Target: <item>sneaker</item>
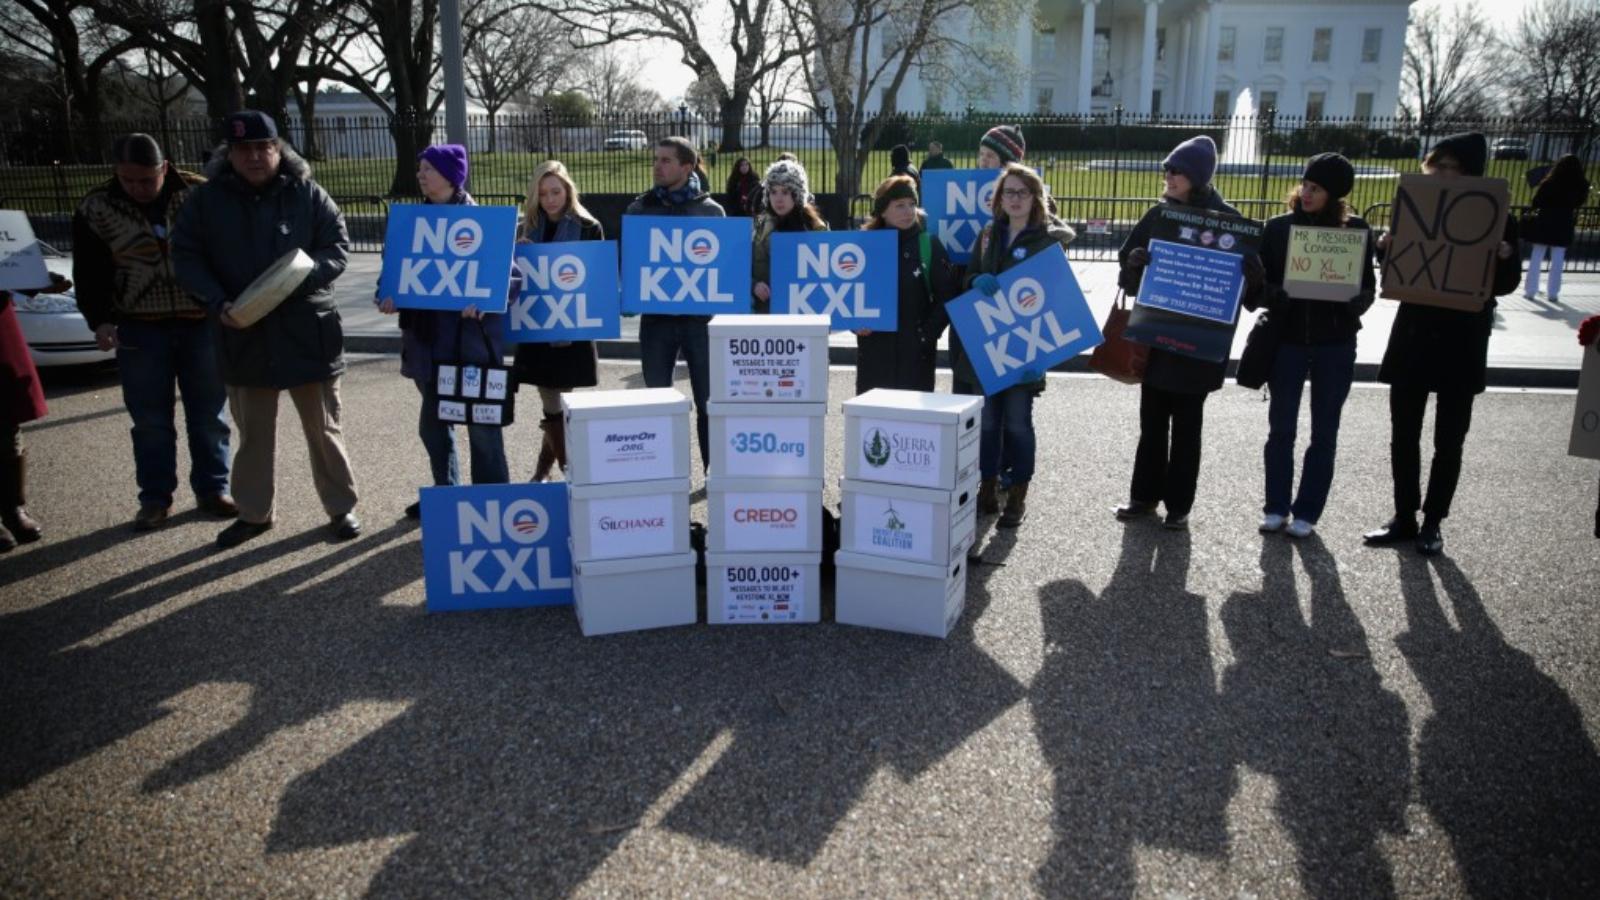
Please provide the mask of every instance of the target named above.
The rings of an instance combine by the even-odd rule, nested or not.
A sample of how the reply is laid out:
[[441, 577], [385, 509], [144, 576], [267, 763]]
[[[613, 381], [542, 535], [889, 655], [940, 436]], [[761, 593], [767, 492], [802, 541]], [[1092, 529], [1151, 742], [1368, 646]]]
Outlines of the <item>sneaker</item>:
[[1179, 531], [1184, 531], [1188, 530], [1189, 524], [1189, 517], [1187, 513], [1179, 514], [1174, 514], [1169, 512], [1165, 518], [1163, 523], [1163, 527], [1170, 530]]
[[270, 530], [273, 526], [273, 522], [253, 523], [241, 519], [237, 519], [218, 534], [216, 541], [219, 547], [226, 549], [235, 547]]
[[164, 525], [170, 514], [170, 506], [143, 505], [137, 512], [133, 521], [133, 526], [136, 531], [145, 532], [153, 531]]
[[1314, 523], [1298, 518], [1291, 521], [1287, 526], [1286, 531], [1289, 536], [1299, 539], [1303, 539], [1311, 536], [1314, 530]]
[[1286, 522], [1286, 517], [1282, 515], [1269, 513], [1264, 515], [1261, 523], [1258, 527], [1258, 531], [1264, 534], [1277, 532], [1284, 529]]
[[1114, 512], [1117, 519], [1125, 521], [1151, 516], [1156, 510], [1156, 503], [1145, 503], [1130, 500], [1127, 504], [1116, 507]]

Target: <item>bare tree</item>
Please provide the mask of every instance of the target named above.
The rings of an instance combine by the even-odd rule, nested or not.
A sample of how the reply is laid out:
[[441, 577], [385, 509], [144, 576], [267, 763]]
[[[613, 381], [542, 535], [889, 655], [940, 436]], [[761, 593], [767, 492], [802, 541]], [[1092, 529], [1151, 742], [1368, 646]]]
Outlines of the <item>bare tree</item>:
[[1476, 117], [1492, 112], [1493, 90], [1500, 82], [1497, 42], [1484, 15], [1474, 2], [1448, 9], [1432, 6], [1412, 13], [1403, 60], [1401, 105], [1405, 114], [1419, 121], [1425, 129], [1443, 119]]
[[464, 64], [467, 94], [485, 108], [489, 123], [489, 152], [496, 152], [498, 142], [496, 118], [500, 110], [534, 85], [553, 82], [570, 69], [576, 53], [570, 43], [571, 28], [557, 19], [538, 12], [516, 0], [480, 0], [466, 15]]
[[620, 45], [607, 45], [583, 56], [579, 66], [577, 85], [591, 100], [598, 115], [604, 119], [659, 113], [666, 109], [666, 104], [662, 97], [642, 82], [643, 60]]
[[1570, 0], [1544, 0], [1525, 10], [1508, 44], [1506, 58], [1519, 113], [1549, 120], [1565, 119], [1592, 122], [1600, 111], [1600, 8], [1592, 3], [1575, 3]]
[[118, 66], [119, 78], [126, 92], [143, 106], [154, 112], [161, 143], [170, 155], [175, 150], [171, 128], [173, 107], [181, 102], [189, 92], [190, 86], [187, 80], [175, 71], [168, 62], [152, 49], [145, 47], [133, 54], [137, 65]]
[[[0, 17], [0, 31], [14, 47], [49, 65], [53, 71], [50, 87], [58, 102], [67, 141], [65, 152], [69, 158], [97, 158], [101, 150], [102, 78], [121, 55], [134, 47], [137, 42], [126, 32], [94, 21], [89, 8], [79, 0], [14, 0], [24, 16]], [[89, 147], [79, 150], [73, 136], [75, 127], [82, 127], [87, 134]]]
[[[758, 147], [765, 148], [771, 146], [770, 135], [773, 123], [786, 107], [794, 103], [797, 92], [803, 87], [802, 66], [798, 59], [790, 63], [770, 70], [756, 82], [753, 92], [753, 97], [759, 130]], [[791, 32], [785, 32], [779, 40], [792, 40]]]

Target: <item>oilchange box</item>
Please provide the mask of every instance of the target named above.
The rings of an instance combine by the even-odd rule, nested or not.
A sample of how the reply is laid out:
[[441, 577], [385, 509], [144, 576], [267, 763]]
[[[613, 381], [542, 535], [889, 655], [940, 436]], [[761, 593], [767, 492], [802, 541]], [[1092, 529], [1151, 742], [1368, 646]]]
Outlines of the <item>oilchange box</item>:
[[879, 482], [953, 491], [977, 472], [981, 415], [984, 398], [975, 396], [877, 389], [845, 402], [845, 477], [850, 480]]
[[711, 451], [711, 471], [734, 477], [823, 478], [825, 404], [751, 403], [713, 403], [708, 404]]
[[954, 492], [878, 483], [846, 480], [842, 482], [842, 525], [841, 548], [852, 553], [889, 557], [923, 564], [940, 565], [962, 558], [975, 540], [977, 479], [971, 479]]
[[562, 398], [569, 460], [568, 479], [571, 484], [601, 484], [689, 477], [689, 400], [671, 388], [565, 393]]
[[586, 636], [695, 624], [697, 620], [697, 592], [695, 580], [695, 554], [691, 552], [674, 556], [590, 561], [575, 560], [572, 567], [574, 603], [581, 631]]
[[839, 550], [835, 555], [836, 579], [836, 621], [840, 623], [945, 638], [954, 627], [964, 608], [966, 585], [966, 559], [960, 559], [945, 566], [929, 566]]
[[690, 482], [686, 479], [594, 485], [575, 485], [570, 488], [572, 545], [576, 559], [591, 560], [657, 556], [686, 553], [690, 550], [688, 513]]
[[707, 553], [707, 620], [709, 624], [754, 624], [815, 623], [820, 621], [820, 557], [814, 553]]
[[722, 402], [764, 402], [825, 403], [827, 398], [829, 316], [822, 315], [717, 315], [708, 323], [711, 359], [710, 401]]
[[714, 475], [707, 479], [708, 520], [707, 552], [804, 552], [821, 554], [821, 534], [822, 486], [818, 479], [735, 478]]

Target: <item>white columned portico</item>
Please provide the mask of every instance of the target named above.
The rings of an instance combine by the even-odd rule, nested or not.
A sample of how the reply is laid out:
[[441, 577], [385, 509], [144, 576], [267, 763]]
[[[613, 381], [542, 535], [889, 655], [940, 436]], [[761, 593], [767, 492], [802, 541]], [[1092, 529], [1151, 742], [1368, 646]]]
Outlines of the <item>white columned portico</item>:
[[1213, 0], [1207, 7], [1207, 24], [1203, 57], [1205, 67], [1201, 85], [1201, 114], [1208, 116], [1213, 112], [1212, 106], [1217, 74], [1217, 57], [1220, 40], [1220, 0]]
[[1145, 0], [1144, 13], [1142, 51], [1139, 74], [1139, 92], [1135, 109], [1138, 114], [1150, 115], [1154, 80], [1157, 45], [1157, 14], [1160, 0]]
[[1078, 112], [1087, 115], [1092, 111], [1092, 94], [1095, 20], [1097, 0], [1082, 0], [1083, 14], [1082, 18], [1078, 82]]

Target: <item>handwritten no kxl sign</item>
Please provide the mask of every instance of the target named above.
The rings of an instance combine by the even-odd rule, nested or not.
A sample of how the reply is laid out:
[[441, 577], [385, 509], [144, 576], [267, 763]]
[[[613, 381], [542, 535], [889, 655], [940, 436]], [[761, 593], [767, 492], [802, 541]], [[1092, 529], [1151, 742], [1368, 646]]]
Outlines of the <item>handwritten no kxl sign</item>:
[[1471, 312], [1478, 312], [1492, 296], [1498, 246], [1502, 240], [1509, 200], [1506, 182], [1501, 179], [1415, 175], [1402, 175], [1393, 206], [1390, 244], [1382, 268], [1382, 297]]
[[751, 220], [747, 218], [703, 218], [656, 216], [624, 216], [622, 246], [623, 312], [665, 315], [711, 315], [751, 312]]
[[504, 312], [507, 308], [516, 225], [516, 208], [412, 204], [390, 208], [378, 293], [379, 298], [393, 298], [397, 307], [457, 311], [472, 305], [485, 312]]

